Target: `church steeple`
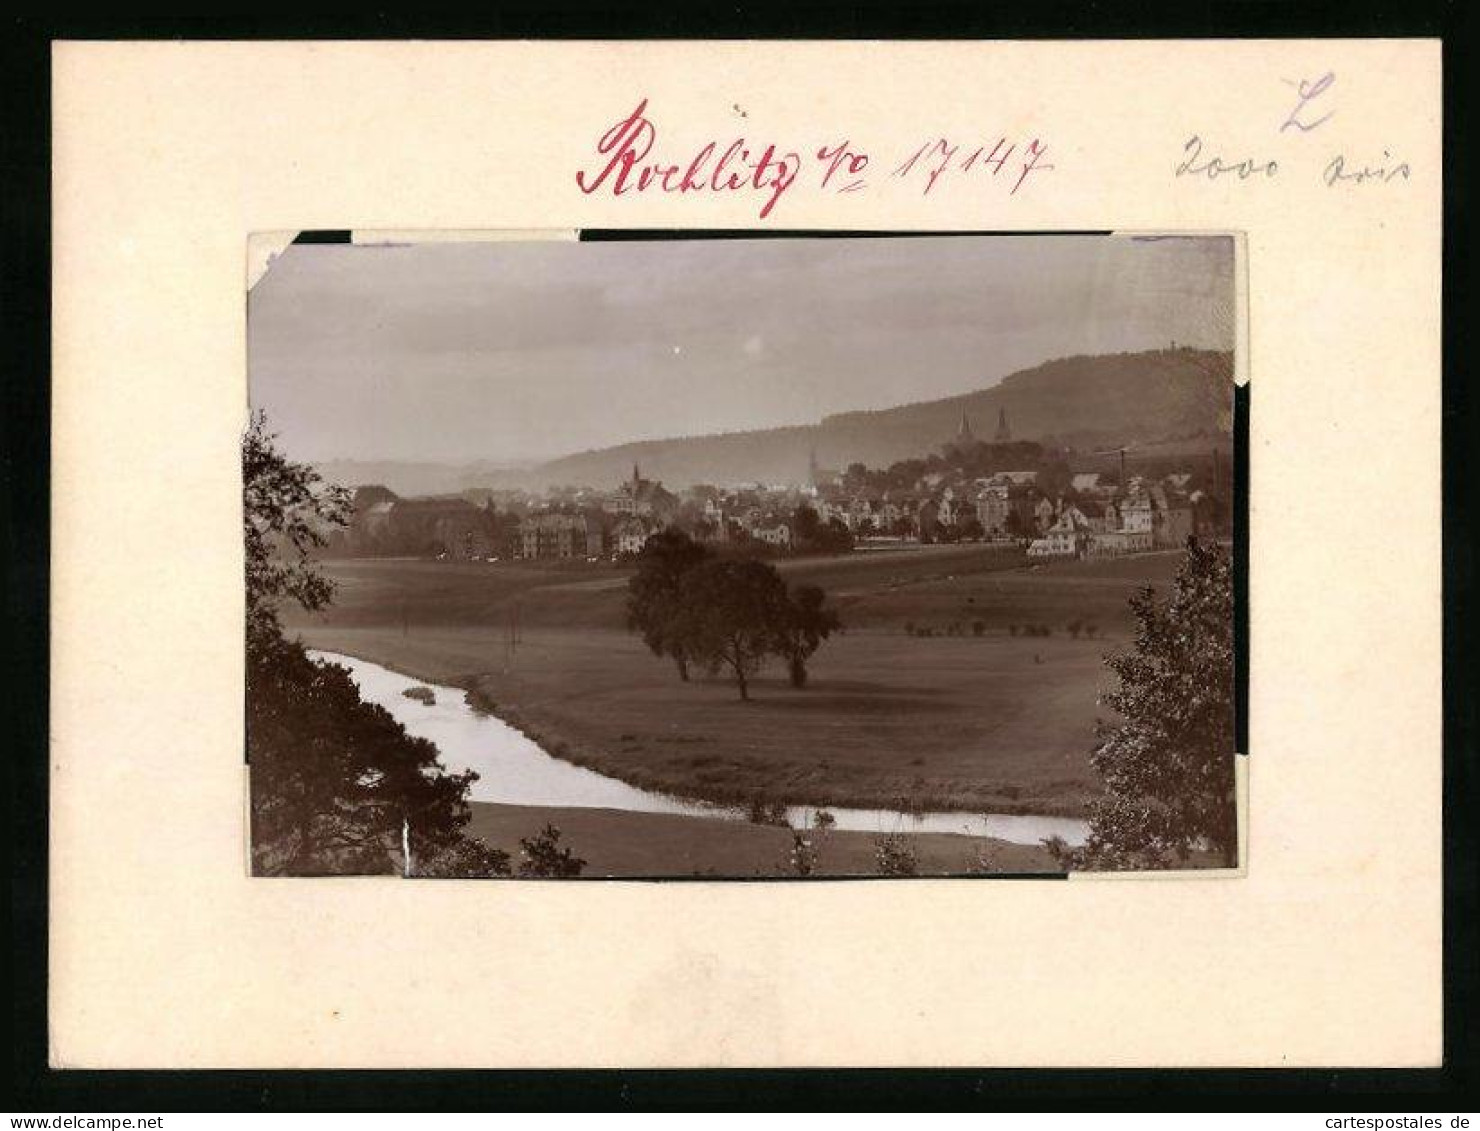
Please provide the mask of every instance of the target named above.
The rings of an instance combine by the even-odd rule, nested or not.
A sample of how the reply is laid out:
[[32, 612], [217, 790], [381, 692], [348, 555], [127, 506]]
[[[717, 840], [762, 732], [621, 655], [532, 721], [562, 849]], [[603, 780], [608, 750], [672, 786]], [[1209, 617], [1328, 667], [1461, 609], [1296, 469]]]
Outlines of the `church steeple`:
[[1005, 411], [1005, 406], [999, 409], [999, 419], [995, 437], [995, 441], [999, 443], [1006, 443], [1011, 441], [1011, 434]]
[[640, 485], [641, 481], [639, 465], [634, 461], [632, 477], [632, 482], [634, 486]]
[[973, 437], [966, 410], [963, 407], [957, 435], [958, 442], [964, 442], [971, 441]]

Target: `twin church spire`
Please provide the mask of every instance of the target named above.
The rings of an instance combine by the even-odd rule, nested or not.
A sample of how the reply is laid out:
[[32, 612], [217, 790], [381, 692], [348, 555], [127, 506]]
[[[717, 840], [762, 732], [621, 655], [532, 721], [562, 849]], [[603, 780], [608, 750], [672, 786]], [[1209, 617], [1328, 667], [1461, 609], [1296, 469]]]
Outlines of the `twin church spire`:
[[[975, 442], [968, 415], [963, 407], [955, 442], [958, 446]], [[1006, 443], [1011, 441], [1011, 432], [1004, 407], [999, 409], [999, 417], [994, 442], [999, 443]]]

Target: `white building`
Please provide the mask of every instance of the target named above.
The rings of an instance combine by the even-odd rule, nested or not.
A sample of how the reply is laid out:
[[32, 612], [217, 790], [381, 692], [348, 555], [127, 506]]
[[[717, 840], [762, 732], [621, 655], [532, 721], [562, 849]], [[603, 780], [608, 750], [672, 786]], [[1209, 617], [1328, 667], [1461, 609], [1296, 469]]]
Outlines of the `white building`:
[[618, 523], [614, 530], [615, 551], [620, 554], [637, 554], [641, 552], [649, 538], [657, 529], [655, 525], [637, 516], [629, 516]]
[[750, 533], [757, 540], [776, 546], [784, 548], [790, 548], [792, 541], [792, 533], [790, 525], [785, 522], [766, 521], [758, 523], [752, 527]]

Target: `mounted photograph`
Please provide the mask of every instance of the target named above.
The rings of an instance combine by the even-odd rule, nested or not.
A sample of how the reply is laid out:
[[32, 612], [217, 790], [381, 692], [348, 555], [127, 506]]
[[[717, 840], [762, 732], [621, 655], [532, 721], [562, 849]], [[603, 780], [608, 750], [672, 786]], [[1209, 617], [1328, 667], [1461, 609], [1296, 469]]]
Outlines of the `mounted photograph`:
[[1245, 581], [1234, 571], [1241, 524], [1235, 387], [1241, 247], [1232, 235], [1047, 234], [686, 236], [683, 232], [572, 233], [568, 238], [370, 233], [254, 237], [247, 250], [248, 419], [242, 441], [249, 859], [254, 876], [673, 880], [1053, 876], [1092, 872], [1231, 872], [1241, 867], [1236, 632]]

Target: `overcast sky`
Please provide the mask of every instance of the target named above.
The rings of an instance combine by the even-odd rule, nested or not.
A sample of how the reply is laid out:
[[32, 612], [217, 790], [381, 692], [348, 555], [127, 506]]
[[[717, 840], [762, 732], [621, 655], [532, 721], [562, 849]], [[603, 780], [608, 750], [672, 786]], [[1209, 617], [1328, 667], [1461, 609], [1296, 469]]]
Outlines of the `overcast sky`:
[[265, 410], [289, 454], [299, 459], [523, 460], [643, 439], [813, 422], [830, 413], [926, 400], [991, 386], [1007, 374], [1060, 356], [1157, 348], [1170, 342], [1232, 349], [1233, 251], [1230, 238], [1159, 239], [1036, 236], [857, 239], [429, 244], [395, 247], [296, 244], [279, 257], [251, 292], [249, 306], [250, 397]]

